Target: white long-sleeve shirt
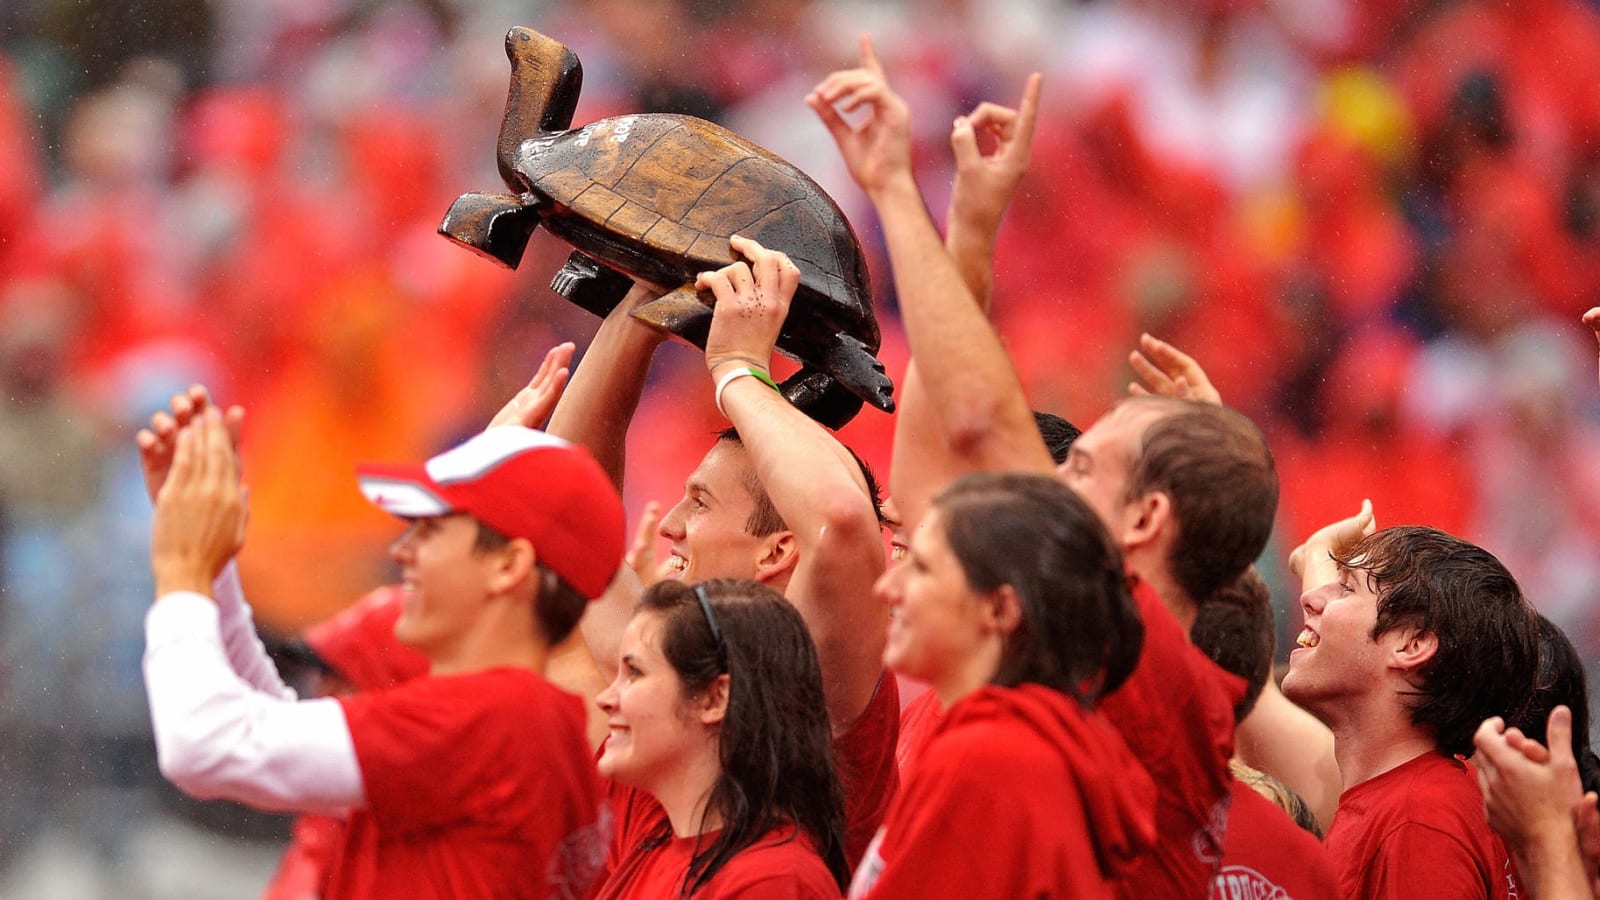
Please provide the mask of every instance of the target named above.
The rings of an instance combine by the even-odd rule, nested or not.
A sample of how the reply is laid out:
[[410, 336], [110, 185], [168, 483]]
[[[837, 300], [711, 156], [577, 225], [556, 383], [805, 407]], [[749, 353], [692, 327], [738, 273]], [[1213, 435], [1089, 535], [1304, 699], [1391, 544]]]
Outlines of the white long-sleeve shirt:
[[213, 586], [215, 600], [194, 592], [173, 592], [159, 597], [145, 618], [147, 643], [143, 666], [160, 769], [179, 788], [200, 799], [226, 798], [266, 810], [336, 813], [365, 804], [361, 773], [343, 708], [332, 697], [301, 701], [283, 682], [258, 638], [234, 567], [231, 563]]

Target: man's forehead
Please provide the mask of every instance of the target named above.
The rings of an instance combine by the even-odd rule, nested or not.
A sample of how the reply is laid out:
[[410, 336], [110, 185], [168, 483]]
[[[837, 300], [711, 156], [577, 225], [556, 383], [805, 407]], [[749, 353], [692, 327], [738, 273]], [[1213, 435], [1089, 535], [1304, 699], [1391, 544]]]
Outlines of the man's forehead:
[[685, 479], [686, 488], [705, 490], [714, 494], [726, 493], [732, 485], [741, 485], [754, 480], [753, 472], [747, 452], [741, 444], [719, 440], [707, 452], [696, 467]]

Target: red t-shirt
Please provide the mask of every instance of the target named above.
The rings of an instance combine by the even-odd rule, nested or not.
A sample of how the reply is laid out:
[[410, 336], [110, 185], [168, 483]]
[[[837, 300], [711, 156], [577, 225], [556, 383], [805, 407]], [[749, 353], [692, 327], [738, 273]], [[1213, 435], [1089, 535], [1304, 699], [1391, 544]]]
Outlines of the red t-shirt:
[[896, 760], [902, 779], [909, 778], [912, 767], [920, 757], [928, 741], [944, 720], [937, 695], [934, 691], [928, 690], [906, 705], [900, 714], [899, 729], [899, 739], [896, 750]]
[[[647, 793], [613, 784], [607, 789], [618, 820], [609, 866], [610, 872], [596, 900], [655, 900], [678, 896], [687, 870], [696, 850], [716, 838], [716, 832], [681, 838], [670, 836], [657, 840], [668, 820], [664, 808]], [[812, 842], [790, 825], [770, 831], [725, 862], [711, 880], [694, 893], [695, 900], [718, 900], [722, 898], [773, 898], [777, 900], [837, 900], [841, 892]]]
[[1114, 876], [1154, 839], [1154, 787], [1110, 723], [1061, 693], [1029, 683], [1017, 688], [985, 687], [952, 705], [892, 804], [882, 830], [856, 872], [850, 897], [970, 900], [980, 897], [1114, 897]]
[[1431, 751], [1343, 792], [1325, 842], [1338, 878], [1341, 896], [1353, 898], [1412, 898], [1416, 900], [1478, 898], [1501, 900], [1526, 894], [1518, 889], [1510, 857], [1499, 837], [1489, 828], [1475, 774], [1468, 763]]
[[838, 773], [845, 795], [845, 852], [848, 865], [853, 868], [873, 839], [900, 785], [899, 768], [896, 763], [896, 748], [899, 736], [899, 698], [897, 680], [887, 671], [882, 675], [872, 698], [860, 716], [848, 729], [833, 740]]
[[340, 698], [352, 737], [365, 789], [367, 807], [353, 812], [329, 882], [328, 898], [579, 898], [589, 896], [602, 867], [610, 824], [587, 744], [583, 703], [527, 669], [498, 668], [461, 675], [418, 679], [388, 691]]
[[1157, 785], [1157, 842], [1123, 881], [1124, 895], [1141, 900], [1192, 900], [1205, 895], [1220, 865], [1232, 780], [1228, 765], [1233, 750], [1234, 706], [1244, 690], [1244, 682], [1220, 668], [1193, 646], [1148, 582], [1139, 579], [1132, 592], [1146, 631], [1139, 662], [1127, 681], [1099, 704], [1103, 714], [1120, 732], [1127, 745]]
[[1234, 780], [1221, 868], [1213, 880], [1209, 898], [1214, 900], [1337, 900], [1341, 897], [1333, 868], [1323, 844], [1314, 836], [1296, 824], [1284, 810], [1242, 782]]

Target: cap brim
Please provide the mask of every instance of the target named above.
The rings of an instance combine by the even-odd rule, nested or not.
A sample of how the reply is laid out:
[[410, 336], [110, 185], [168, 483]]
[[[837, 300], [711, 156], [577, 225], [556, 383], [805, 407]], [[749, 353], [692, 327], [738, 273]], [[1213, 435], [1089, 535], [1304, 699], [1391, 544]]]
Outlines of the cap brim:
[[385, 511], [397, 516], [411, 518], [446, 515], [454, 511], [452, 507], [444, 498], [441, 489], [428, 475], [424, 467], [420, 465], [380, 464], [369, 463], [356, 466], [360, 490], [367, 500]]

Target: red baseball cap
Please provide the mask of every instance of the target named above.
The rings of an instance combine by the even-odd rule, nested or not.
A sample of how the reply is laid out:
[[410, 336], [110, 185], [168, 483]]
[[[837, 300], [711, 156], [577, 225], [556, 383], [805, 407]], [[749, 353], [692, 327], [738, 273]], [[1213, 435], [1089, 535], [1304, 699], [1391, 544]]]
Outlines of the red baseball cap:
[[466, 513], [507, 536], [530, 540], [542, 564], [547, 566], [590, 600], [602, 594], [623, 562], [625, 515], [620, 496], [607, 475], [586, 449], [535, 429], [498, 425], [421, 464], [358, 464], [357, 469], [361, 491], [371, 503], [397, 516], [413, 518]]

